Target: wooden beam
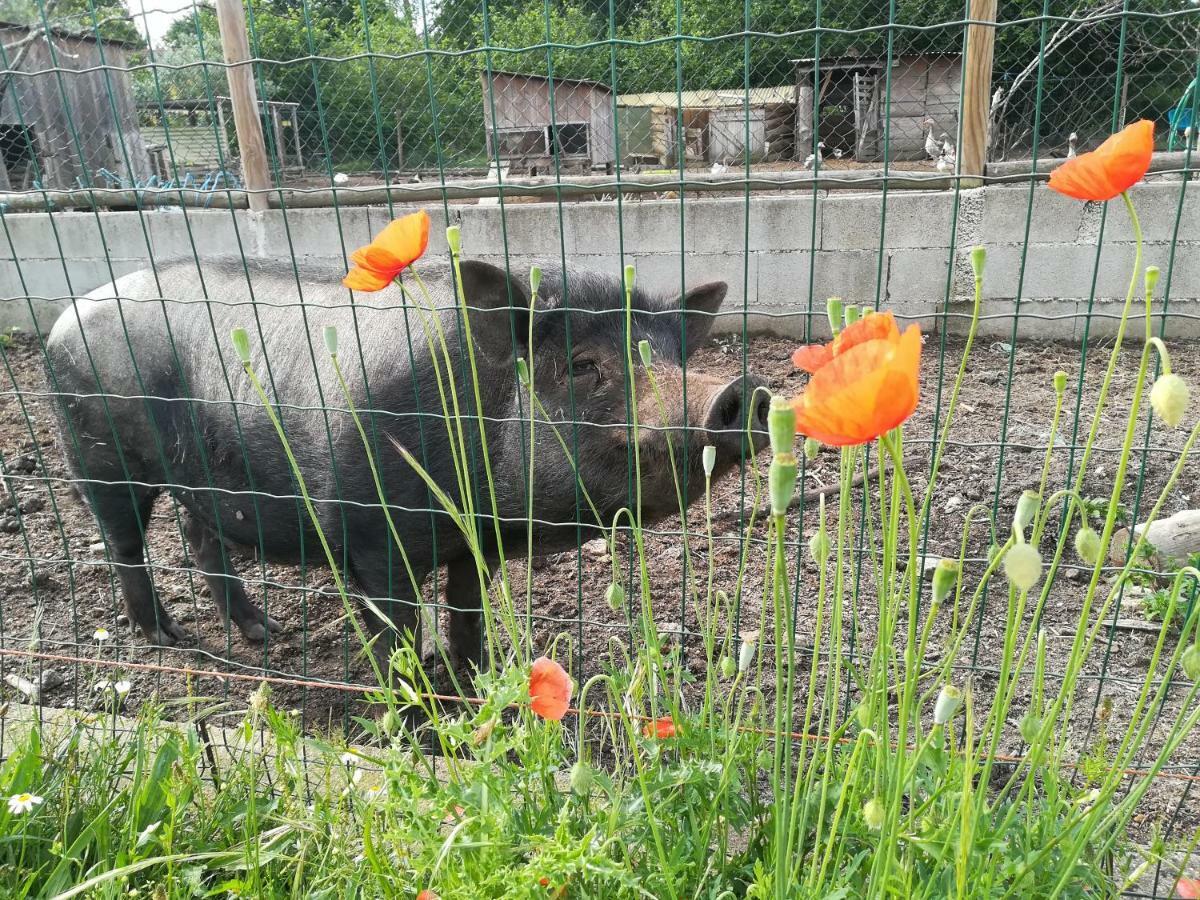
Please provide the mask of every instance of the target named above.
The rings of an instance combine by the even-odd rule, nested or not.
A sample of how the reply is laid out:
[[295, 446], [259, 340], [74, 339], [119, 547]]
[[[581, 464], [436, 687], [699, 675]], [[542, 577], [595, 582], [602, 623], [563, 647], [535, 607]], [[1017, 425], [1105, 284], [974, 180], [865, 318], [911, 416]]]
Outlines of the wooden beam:
[[973, 24], [968, 25], [966, 52], [963, 71], [962, 126], [957, 160], [963, 188], [978, 186], [986, 170], [987, 156], [987, 124], [991, 92], [997, 0], [971, 0], [969, 14]]
[[249, 62], [251, 56], [242, 0], [216, 0], [216, 8], [225, 62], [228, 64], [227, 77], [244, 178], [249, 195], [249, 209], [264, 212], [270, 205], [268, 192], [272, 187], [252, 66]]

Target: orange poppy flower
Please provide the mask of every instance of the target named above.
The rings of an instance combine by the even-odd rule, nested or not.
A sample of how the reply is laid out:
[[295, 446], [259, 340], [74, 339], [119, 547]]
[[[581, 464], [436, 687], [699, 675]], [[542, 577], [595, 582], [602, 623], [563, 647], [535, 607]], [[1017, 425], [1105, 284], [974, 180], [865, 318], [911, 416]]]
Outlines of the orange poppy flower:
[[416, 895], [416, 900], [439, 900], [438, 895], [433, 891], [429, 889], [424, 889]]
[[1154, 122], [1144, 119], [1128, 126], [1120, 132], [1111, 136], [1095, 151], [1082, 154], [1058, 167], [1050, 175], [1049, 186], [1060, 193], [1083, 201], [1108, 201], [1121, 194], [1144, 177], [1150, 164], [1154, 140]]
[[1200, 898], [1200, 879], [1181, 877], [1178, 881], [1175, 887], [1175, 893], [1181, 898]]
[[572, 691], [571, 680], [561, 665], [544, 656], [533, 662], [529, 684], [529, 693], [532, 701], [531, 706], [534, 713], [545, 719], [557, 721], [562, 719], [567, 710]]
[[371, 243], [355, 251], [351, 256], [353, 266], [343, 280], [343, 284], [350, 289], [366, 292], [377, 291], [389, 286], [400, 272], [422, 256], [427, 249], [429, 237], [430, 219], [426, 212], [420, 211], [392, 221]]
[[650, 722], [646, 722], [643, 728], [643, 735], [648, 738], [666, 739], [676, 736], [677, 732], [676, 726], [670, 716], [665, 716]]
[[829, 446], [851, 446], [867, 443], [901, 424], [915, 411], [919, 398], [919, 376], [921, 341], [919, 326], [913, 324], [902, 335], [891, 312], [869, 315], [850, 325], [830, 343], [799, 348], [793, 355], [794, 364], [812, 374], [806, 389], [793, 403], [797, 416], [796, 427], [799, 432]]

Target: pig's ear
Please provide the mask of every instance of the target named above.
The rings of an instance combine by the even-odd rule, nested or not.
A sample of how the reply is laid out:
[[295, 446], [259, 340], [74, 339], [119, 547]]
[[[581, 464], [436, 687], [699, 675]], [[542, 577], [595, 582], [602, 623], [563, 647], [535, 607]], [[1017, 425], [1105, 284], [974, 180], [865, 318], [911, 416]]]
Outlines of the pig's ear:
[[704, 284], [686, 292], [681, 299], [680, 306], [683, 312], [688, 313], [686, 321], [686, 333], [687, 345], [684, 356], [690, 356], [706, 339], [713, 323], [714, 317], [726, 296], [728, 288], [727, 283], [718, 281]]
[[460, 265], [463, 291], [469, 311], [472, 334], [475, 344], [493, 359], [511, 359], [516, 348], [518, 353], [523, 353], [528, 331], [528, 296], [516, 279], [510, 278], [502, 268], [476, 260], [463, 260]]

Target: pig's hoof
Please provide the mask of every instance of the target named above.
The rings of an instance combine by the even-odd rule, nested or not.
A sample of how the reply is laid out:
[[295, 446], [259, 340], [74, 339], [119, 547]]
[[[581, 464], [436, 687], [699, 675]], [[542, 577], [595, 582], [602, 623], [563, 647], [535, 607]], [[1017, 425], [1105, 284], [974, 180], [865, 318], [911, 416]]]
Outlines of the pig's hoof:
[[160, 617], [156, 624], [142, 630], [150, 644], [170, 647], [181, 643], [190, 641], [191, 637], [185, 629], [172, 619], [165, 616]]
[[283, 626], [271, 617], [261, 616], [257, 618], [248, 619], [238, 624], [243, 635], [248, 642], [260, 643], [264, 642], [269, 634], [277, 634], [283, 630]]

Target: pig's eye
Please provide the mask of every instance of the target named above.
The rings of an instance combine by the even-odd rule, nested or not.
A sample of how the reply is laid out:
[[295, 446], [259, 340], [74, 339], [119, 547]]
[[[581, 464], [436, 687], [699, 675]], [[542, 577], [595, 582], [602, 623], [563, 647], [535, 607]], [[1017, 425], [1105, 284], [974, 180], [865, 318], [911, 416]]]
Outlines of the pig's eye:
[[572, 361], [573, 374], [575, 378], [587, 378], [599, 382], [603, 380], [603, 373], [598, 363], [592, 359], [586, 358], [578, 358]]

